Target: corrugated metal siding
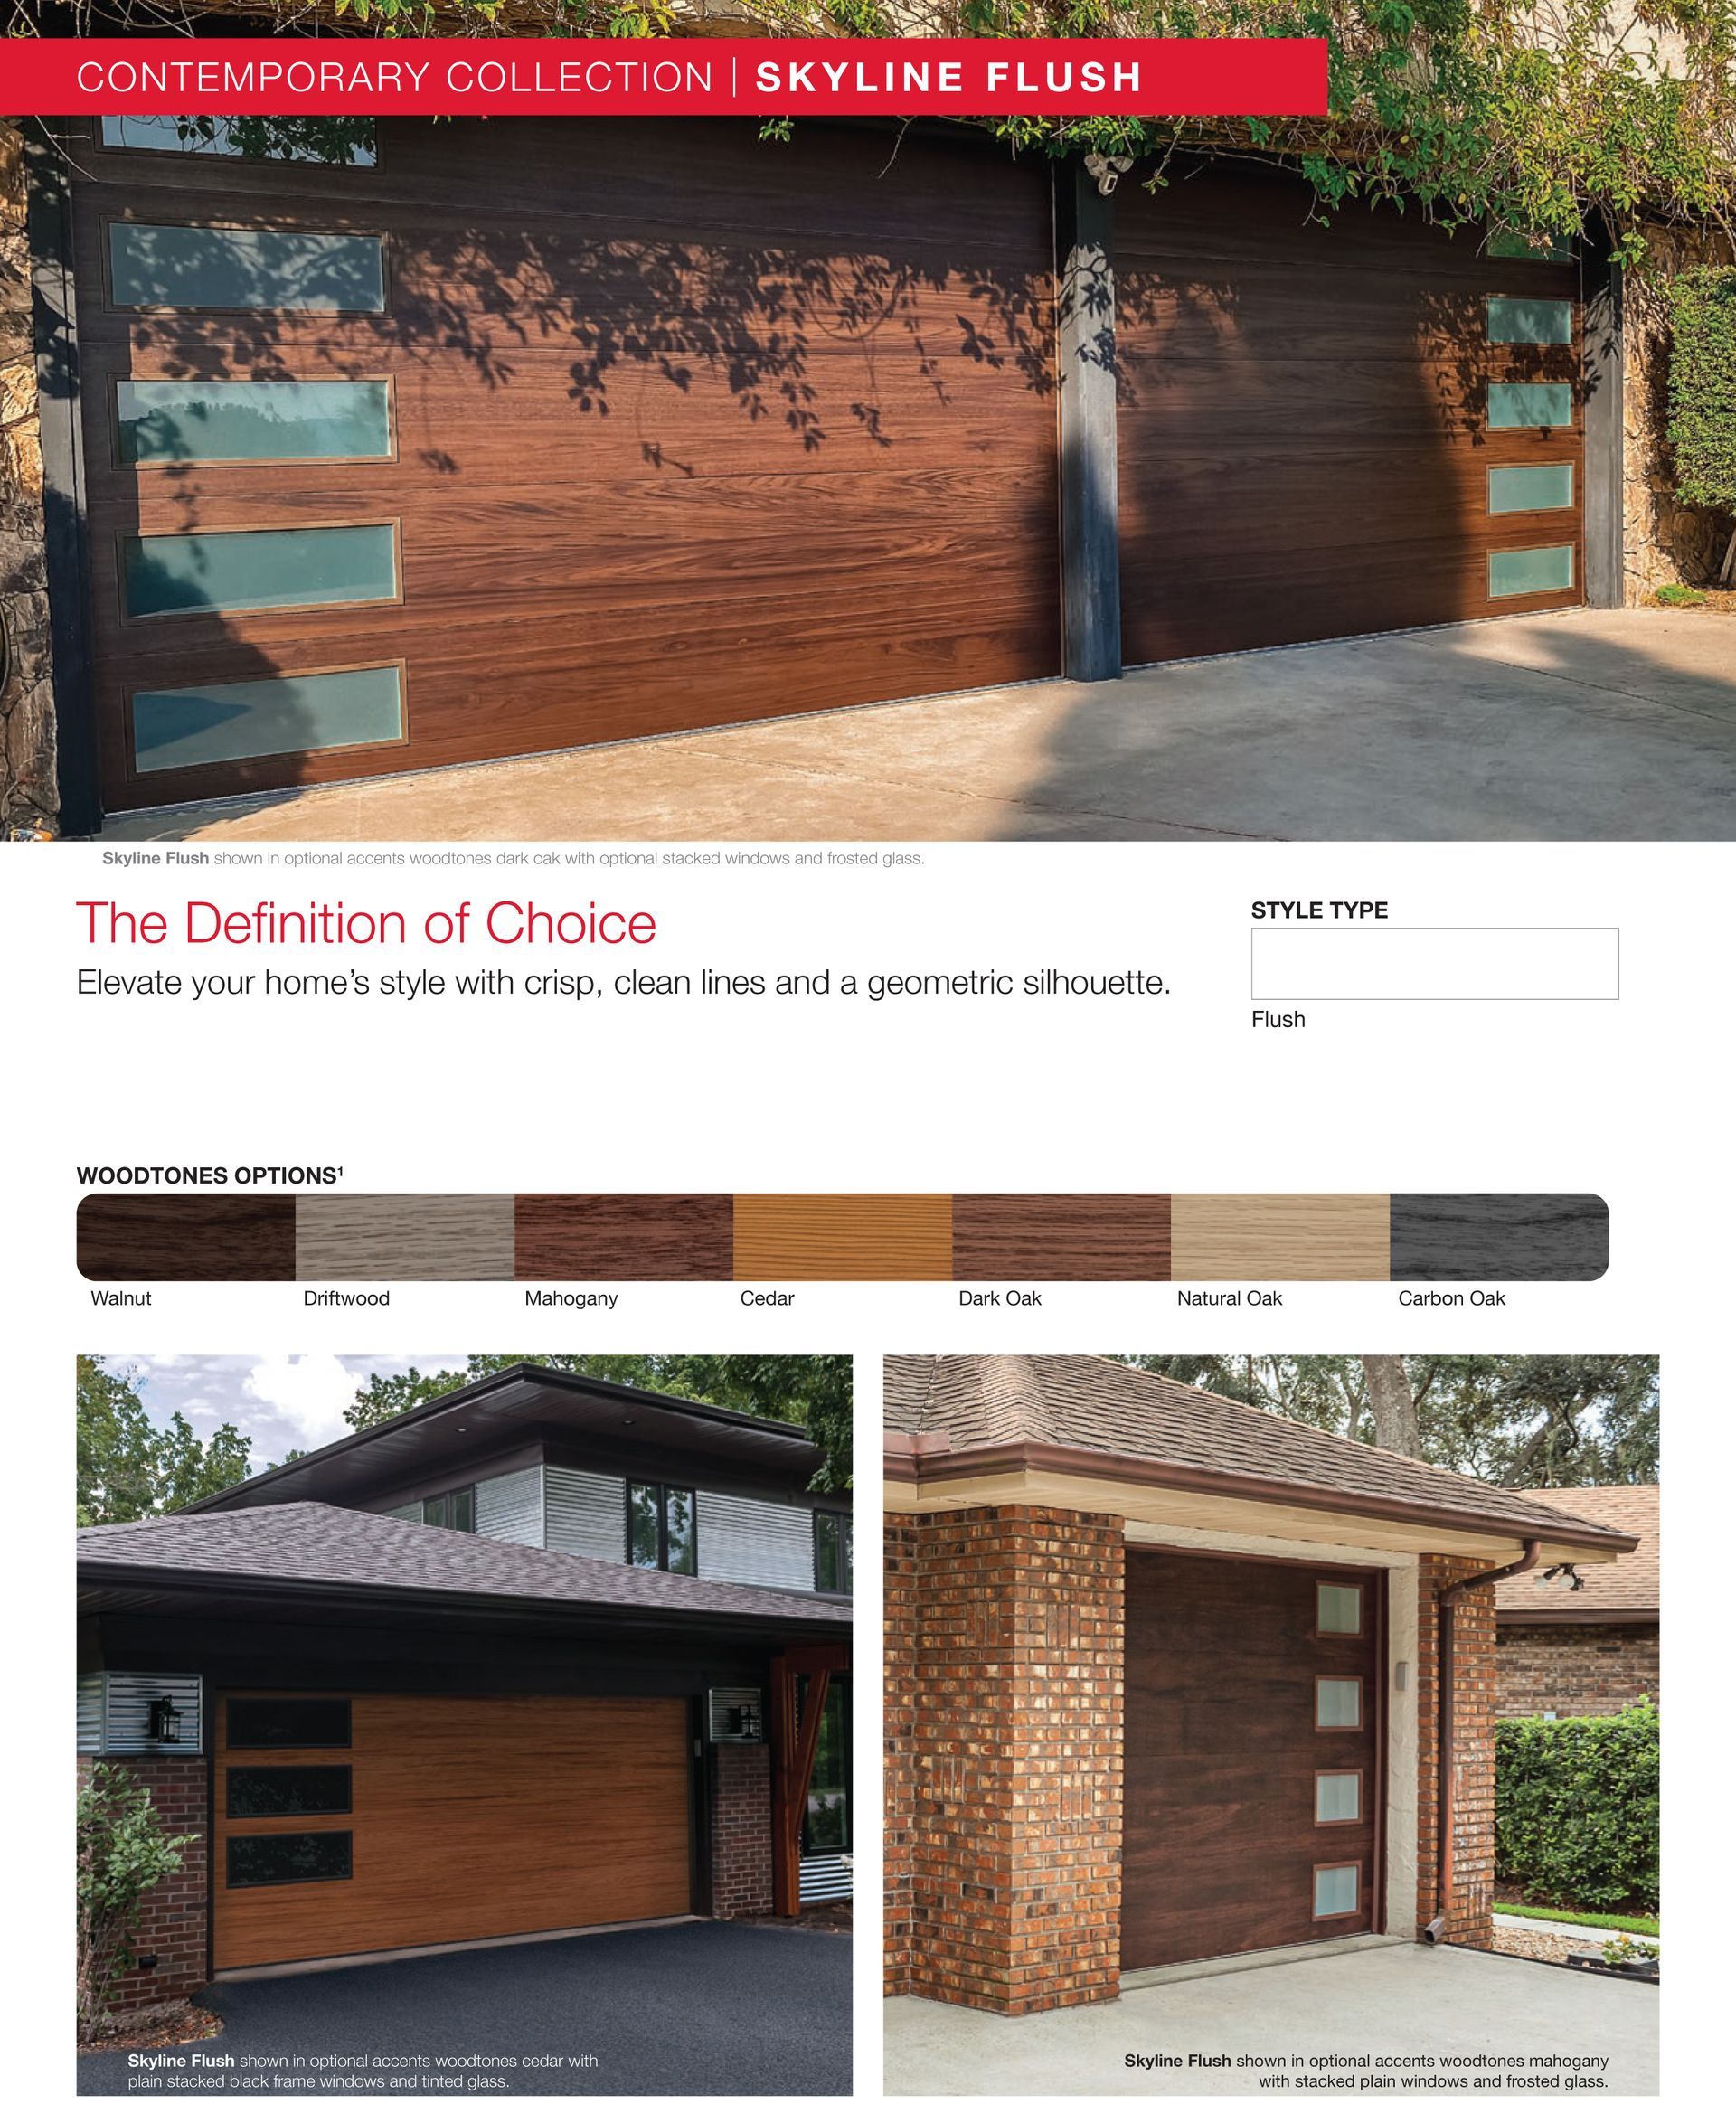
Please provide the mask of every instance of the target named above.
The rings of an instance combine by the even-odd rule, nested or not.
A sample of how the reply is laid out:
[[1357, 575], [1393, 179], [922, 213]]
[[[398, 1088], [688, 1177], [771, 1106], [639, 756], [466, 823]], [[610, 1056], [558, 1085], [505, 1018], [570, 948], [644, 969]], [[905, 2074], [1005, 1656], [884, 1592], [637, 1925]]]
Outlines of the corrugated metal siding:
[[514, 1473], [480, 1481], [476, 1487], [476, 1531], [479, 1534], [527, 1546], [545, 1547], [542, 1467], [535, 1466]]
[[556, 1467], [546, 1468], [547, 1546], [552, 1549], [619, 1563], [625, 1561], [625, 1479]]
[[[203, 1682], [197, 1675], [99, 1673], [80, 1676], [78, 1689], [78, 1746], [80, 1752], [122, 1754], [157, 1752], [196, 1753], [203, 1750]], [[149, 1711], [153, 1701], [167, 1695], [181, 1713], [181, 1736], [172, 1748], [162, 1747], [149, 1736]]]
[[814, 1591], [813, 1520], [808, 1510], [701, 1490], [698, 1494], [699, 1576], [708, 1579]]
[[799, 1899], [805, 1904], [850, 1898], [853, 1894], [853, 1876], [852, 1859], [844, 1854], [805, 1857], [799, 1866]]

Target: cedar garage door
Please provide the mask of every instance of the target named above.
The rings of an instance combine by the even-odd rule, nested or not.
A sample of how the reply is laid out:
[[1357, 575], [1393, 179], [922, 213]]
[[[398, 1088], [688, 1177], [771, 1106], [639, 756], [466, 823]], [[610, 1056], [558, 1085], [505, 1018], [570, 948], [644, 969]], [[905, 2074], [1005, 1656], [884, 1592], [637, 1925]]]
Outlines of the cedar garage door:
[[1473, 229], [1450, 236], [1391, 207], [1345, 209], [1329, 227], [1307, 222], [1308, 187], [1269, 171], [1216, 165], [1153, 193], [1127, 184], [1118, 193], [1117, 250], [1121, 393], [1118, 425], [1124, 658], [1129, 664], [1580, 604], [1583, 396], [1578, 265], [1492, 255]]
[[217, 1704], [213, 1816], [213, 1967], [228, 1968], [679, 1914], [691, 1911], [686, 1703], [677, 1699], [256, 1695], [227, 1694]]
[[1049, 171], [968, 140], [799, 125], [792, 146], [760, 142], [755, 123], [385, 122], [375, 166], [268, 164], [79, 140], [75, 218], [96, 686], [105, 803], [109, 809], [476, 760], [1054, 674], [1061, 662]]
[[1129, 1550], [1127, 1556], [1122, 1941], [1123, 1971], [1363, 1932], [1377, 1925], [1382, 1686], [1381, 1572]]

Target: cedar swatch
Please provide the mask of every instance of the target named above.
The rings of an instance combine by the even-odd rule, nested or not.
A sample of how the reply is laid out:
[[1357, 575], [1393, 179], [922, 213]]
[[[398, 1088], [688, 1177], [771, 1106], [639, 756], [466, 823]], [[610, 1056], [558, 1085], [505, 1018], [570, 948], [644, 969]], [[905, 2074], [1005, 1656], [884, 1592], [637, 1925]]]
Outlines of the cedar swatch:
[[948, 1279], [952, 1275], [952, 1199], [946, 1195], [790, 1195], [738, 1194], [735, 1199], [734, 1277], [743, 1280], [904, 1281]]

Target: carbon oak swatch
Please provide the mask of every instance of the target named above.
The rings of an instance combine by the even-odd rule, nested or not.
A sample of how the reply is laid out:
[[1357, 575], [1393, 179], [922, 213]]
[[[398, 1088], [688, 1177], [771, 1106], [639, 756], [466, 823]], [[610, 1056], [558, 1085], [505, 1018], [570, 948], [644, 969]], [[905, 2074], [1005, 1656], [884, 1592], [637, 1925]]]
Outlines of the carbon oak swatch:
[[1167, 1194], [958, 1194], [953, 1200], [953, 1278], [961, 1280], [1012, 1278], [1118, 1282], [1161, 1281], [1169, 1278], [1171, 1260], [1171, 1200]]
[[520, 1194], [515, 1201], [515, 1276], [521, 1279], [727, 1280], [733, 1276], [733, 1199], [728, 1194], [658, 1194], [598, 1195]]
[[1601, 1277], [1609, 1265], [1609, 1213], [1606, 1202], [1595, 1194], [1395, 1194], [1392, 1201], [1392, 1278], [1396, 1281], [1422, 1281], [1443, 1278], [1528, 1282], [1590, 1281]]

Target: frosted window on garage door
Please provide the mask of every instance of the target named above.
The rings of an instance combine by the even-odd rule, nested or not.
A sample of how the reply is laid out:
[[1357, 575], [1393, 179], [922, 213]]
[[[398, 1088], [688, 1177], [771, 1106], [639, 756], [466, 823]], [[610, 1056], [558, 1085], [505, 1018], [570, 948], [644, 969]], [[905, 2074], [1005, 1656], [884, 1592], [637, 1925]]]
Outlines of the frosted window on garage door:
[[1361, 1711], [1362, 1684], [1359, 1678], [1321, 1678], [1316, 1682], [1316, 1725], [1323, 1730], [1359, 1728], [1362, 1721]]
[[1488, 425], [1493, 429], [1568, 429], [1573, 426], [1572, 388], [1569, 382], [1491, 382], [1488, 391]]
[[145, 465], [170, 462], [389, 458], [392, 451], [388, 383], [384, 382], [194, 382], [121, 381], [116, 390], [118, 447], [121, 463]]
[[1354, 1823], [1361, 1817], [1361, 1775], [1359, 1770], [1316, 1774], [1316, 1818], [1317, 1824]]
[[392, 599], [397, 590], [395, 536], [390, 524], [146, 535], [129, 539], [123, 544], [127, 612], [133, 617], [193, 611], [270, 610], [326, 604], [360, 603]]
[[1314, 1875], [1314, 1914], [1316, 1919], [1356, 1913], [1360, 1901], [1360, 1873], [1355, 1864], [1316, 1867]]
[[1489, 597], [1501, 598], [1571, 590], [1573, 583], [1573, 547], [1570, 544], [1535, 549], [1498, 551], [1488, 557]]
[[402, 734], [402, 705], [399, 669], [388, 666], [137, 693], [133, 696], [133, 735], [137, 768], [144, 773], [273, 755], [392, 741]]
[[1574, 470], [1571, 462], [1533, 467], [1509, 467], [1491, 468], [1488, 475], [1488, 511], [1495, 514], [1571, 508], [1574, 492]]
[[381, 313], [385, 307], [383, 247], [381, 237], [277, 230], [164, 225], [117, 221], [109, 228], [111, 293], [116, 306], [191, 309]]
[[1486, 303], [1486, 334], [1491, 344], [1566, 345], [1572, 342], [1572, 303], [1564, 299], [1491, 297]]

